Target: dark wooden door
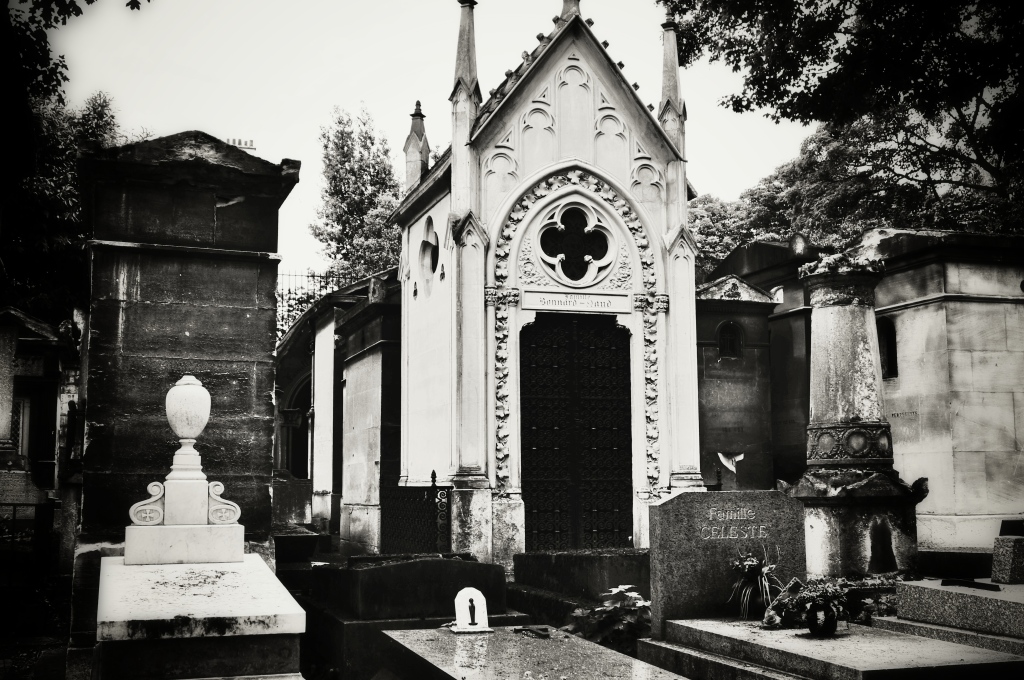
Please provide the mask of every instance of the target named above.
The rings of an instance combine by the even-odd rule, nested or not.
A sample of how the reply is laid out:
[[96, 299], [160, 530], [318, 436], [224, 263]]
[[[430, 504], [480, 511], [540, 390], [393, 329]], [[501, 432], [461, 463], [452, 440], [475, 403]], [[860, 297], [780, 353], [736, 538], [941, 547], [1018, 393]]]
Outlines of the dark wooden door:
[[524, 327], [520, 334], [521, 368], [520, 398], [522, 419], [522, 494], [526, 515], [526, 551], [591, 548], [631, 547], [632, 528], [632, 473], [629, 350], [629, 332], [616, 324], [614, 316], [539, 313], [535, 322]]

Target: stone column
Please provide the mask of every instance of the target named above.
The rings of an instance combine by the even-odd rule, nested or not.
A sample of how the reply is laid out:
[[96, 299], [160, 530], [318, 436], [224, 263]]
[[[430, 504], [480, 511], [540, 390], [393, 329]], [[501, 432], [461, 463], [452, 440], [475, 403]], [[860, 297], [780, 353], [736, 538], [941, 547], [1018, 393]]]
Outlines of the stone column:
[[694, 281], [694, 248], [682, 233], [670, 257], [669, 285], [671, 289], [672, 308], [669, 312], [668, 296], [659, 296], [655, 301], [659, 319], [659, 328], [667, 328], [668, 350], [664, 354], [667, 387], [670, 392], [667, 426], [671, 425], [670, 450], [667, 463], [670, 467], [670, 489], [691, 492], [705, 490], [700, 468], [699, 404], [697, 381], [695, 288]]
[[881, 400], [881, 373], [874, 313], [874, 288], [882, 276], [873, 266], [855, 263], [813, 270], [803, 275], [811, 302], [810, 417], [807, 432], [807, 471], [797, 483], [785, 490], [804, 503], [808, 576], [813, 577], [881, 573], [911, 568], [916, 557], [916, 505], [926, 494], [926, 480], [918, 480], [911, 489], [893, 468], [891, 430], [883, 415]]
[[331, 496], [333, 492], [335, 446], [334, 435], [334, 419], [336, 391], [335, 370], [335, 317], [333, 308], [329, 308], [317, 321], [315, 328], [312, 380], [312, 416], [310, 421], [309, 473], [312, 484], [312, 515], [314, 523], [325, 532], [331, 520]]
[[492, 512], [488, 459], [486, 415], [486, 317], [483, 292], [487, 236], [471, 212], [452, 226], [455, 248], [454, 287], [453, 364], [455, 368], [453, 403], [453, 434], [455, 473], [453, 477], [452, 508], [452, 550], [471, 552], [482, 561], [490, 562], [492, 555]]
[[17, 342], [18, 327], [12, 324], [2, 324], [0, 328], [0, 465], [5, 469], [24, 470], [24, 462], [20, 456], [20, 452], [16, 451], [13, 443], [12, 422], [14, 379], [14, 358]]

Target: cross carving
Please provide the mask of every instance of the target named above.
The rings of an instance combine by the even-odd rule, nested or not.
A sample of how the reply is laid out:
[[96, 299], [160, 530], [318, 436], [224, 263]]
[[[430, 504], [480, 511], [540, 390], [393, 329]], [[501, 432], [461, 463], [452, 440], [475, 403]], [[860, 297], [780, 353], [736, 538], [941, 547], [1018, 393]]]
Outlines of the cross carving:
[[572, 281], [579, 281], [585, 277], [592, 262], [601, 260], [607, 255], [609, 248], [608, 240], [605, 234], [593, 228], [589, 229], [586, 214], [577, 208], [572, 208], [564, 212], [557, 227], [548, 229], [541, 234], [540, 246], [544, 254], [560, 263], [561, 272]]

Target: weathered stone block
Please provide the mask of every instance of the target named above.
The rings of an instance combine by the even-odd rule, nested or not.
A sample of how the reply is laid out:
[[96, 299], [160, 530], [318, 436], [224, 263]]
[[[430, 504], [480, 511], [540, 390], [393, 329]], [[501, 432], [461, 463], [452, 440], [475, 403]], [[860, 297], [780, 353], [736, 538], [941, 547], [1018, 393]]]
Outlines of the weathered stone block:
[[920, 267], [896, 272], [888, 273], [875, 289], [876, 301], [876, 308], [882, 308], [890, 305], [917, 299], [943, 292], [943, 266], [937, 262]]
[[994, 542], [992, 569], [992, 579], [993, 583], [1014, 584], [1024, 584], [1024, 536], [998, 536]]
[[501, 566], [457, 559], [443, 559], [432, 557], [373, 563], [356, 564], [348, 569], [345, 608], [357, 618], [363, 620], [406, 618], [454, 615], [454, 602], [456, 594], [464, 587], [475, 587], [485, 595], [489, 613], [502, 614], [507, 611], [505, 596], [505, 573]]
[[789, 498], [777, 491], [748, 491], [699, 494], [683, 493], [650, 508], [650, 543], [652, 618], [652, 634], [660, 640], [664, 621], [676, 618], [722, 615], [732, 607], [727, 604], [734, 579], [730, 565], [740, 552], [750, 552], [762, 558], [766, 551], [778, 565], [775, 574], [784, 583], [794, 577], [805, 578], [804, 508], [800, 501]]
[[958, 302], [946, 302], [946, 308], [948, 345], [950, 349], [981, 350], [1007, 350], [1006, 338], [1005, 313], [1000, 305], [984, 303]]
[[568, 552], [541, 552], [517, 554], [514, 558], [516, 583], [574, 597], [581, 597], [593, 601], [601, 601], [602, 595], [612, 588], [622, 585], [632, 585], [644, 598], [650, 598], [651, 588], [651, 556], [648, 550], [634, 549], [608, 549]]
[[957, 262], [947, 264], [947, 292], [983, 295], [1020, 295], [1020, 281], [1024, 278], [1024, 267], [1008, 265], [1009, 263]]
[[950, 392], [950, 416], [952, 424], [953, 451], [1011, 451], [1015, 449], [1014, 399], [1011, 393]]
[[1019, 346], [1017, 351], [976, 351], [971, 353], [973, 387], [974, 391], [985, 392], [1012, 392], [1024, 385], [1024, 346]]
[[278, 209], [281, 200], [277, 197], [255, 196], [246, 196], [244, 200], [218, 199], [215, 210], [215, 222], [216, 226], [215, 243], [218, 248], [270, 252], [276, 252], [278, 245]]
[[90, 352], [96, 354], [135, 354], [179, 358], [203, 357], [209, 359], [271, 361], [276, 335], [276, 320], [273, 310], [202, 306], [187, 304], [152, 304], [140, 302], [93, 301], [90, 328]]
[[1024, 586], [1002, 586], [1002, 591], [994, 592], [959, 586], [943, 586], [938, 580], [896, 583], [899, 618], [960, 628], [984, 633], [1024, 638]]

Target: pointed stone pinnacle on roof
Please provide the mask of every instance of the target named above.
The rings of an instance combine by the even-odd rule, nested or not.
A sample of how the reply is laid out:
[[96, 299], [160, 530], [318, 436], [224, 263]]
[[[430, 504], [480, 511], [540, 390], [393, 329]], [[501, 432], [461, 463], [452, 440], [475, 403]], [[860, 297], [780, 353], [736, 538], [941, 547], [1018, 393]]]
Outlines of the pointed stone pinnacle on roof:
[[561, 13], [560, 18], [567, 19], [573, 15], [580, 15], [581, 11], [579, 6], [580, 0], [563, 0], [563, 7]]
[[415, 103], [415, 109], [411, 116], [414, 117], [421, 117], [421, 118], [425, 117], [421, 110], [421, 103], [418, 99]]

